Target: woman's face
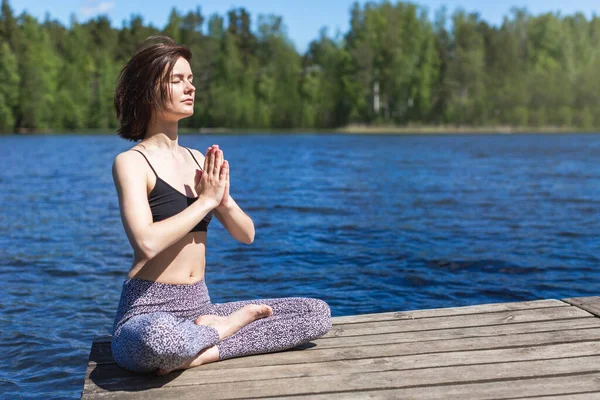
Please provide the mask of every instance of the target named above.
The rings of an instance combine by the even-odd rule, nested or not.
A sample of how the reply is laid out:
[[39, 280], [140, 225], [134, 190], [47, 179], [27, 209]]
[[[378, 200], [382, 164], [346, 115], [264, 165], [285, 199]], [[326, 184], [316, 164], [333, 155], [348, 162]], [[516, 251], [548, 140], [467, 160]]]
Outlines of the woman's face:
[[173, 119], [178, 120], [193, 115], [194, 111], [194, 104], [195, 88], [192, 83], [193, 77], [189, 62], [181, 56], [174, 65], [170, 79], [169, 87], [171, 92], [171, 100], [166, 102], [164, 109], [162, 111], [163, 116], [170, 120]]

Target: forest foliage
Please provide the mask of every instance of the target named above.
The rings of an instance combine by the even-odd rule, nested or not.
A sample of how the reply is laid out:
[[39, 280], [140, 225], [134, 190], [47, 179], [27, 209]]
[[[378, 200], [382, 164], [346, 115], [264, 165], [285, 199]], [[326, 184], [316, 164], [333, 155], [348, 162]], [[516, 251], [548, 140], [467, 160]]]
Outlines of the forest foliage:
[[0, 23], [0, 131], [110, 129], [117, 127], [113, 103], [115, 83], [120, 70], [146, 36], [166, 34], [192, 50], [196, 90], [195, 115], [182, 121], [179, 126], [192, 129], [212, 127], [256, 129], [282, 129], [289, 128], [328, 129], [353, 125], [382, 126], [456, 125], [461, 126], [571, 127], [589, 130], [600, 127], [600, 18], [549, 13], [535, 16], [522, 9], [511, 9], [499, 26], [488, 24], [478, 14], [457, 10], [449, 14], [444, 7], [431, 13], [421, 6], [406, 2], [371, 2], [350, 8], [350, 31], [332, 36], [323, 28], [302, 55], [288, 37], [282, 17], [261, 14], [254, 25], [249, 11], [243, 8], [232, 9], [225, 15], [204, 16], [199, 8], [182, 14], [173, 8], [166, 27], [156, 28], [135, 14], [117, 30], [105, 15], [80, 23], [73, 17], [68, 28], [49, 17], [40, 22], [26, 13], [16, 16], [7, 0], [2, 0]]

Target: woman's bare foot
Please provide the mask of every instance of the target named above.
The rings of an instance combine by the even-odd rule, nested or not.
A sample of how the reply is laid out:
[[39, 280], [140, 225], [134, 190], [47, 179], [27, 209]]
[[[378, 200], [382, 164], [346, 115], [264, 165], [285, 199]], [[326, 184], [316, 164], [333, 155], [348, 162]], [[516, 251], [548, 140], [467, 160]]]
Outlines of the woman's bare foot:
[[202, 325], [214, 327], [219, 334], [219, 339], [222, 340], [232, 335], [248, 324], [258, 319], [268, 317], [272, 315], [272, 310], [270, 306], [266, 305], [260, 305], [250, 304], [239, 309], [226, 317], [222, 317], [214, 315], [204, 315], [197, 318], [195, 322], [198, 325]]
[[166, 375], [173, 371], [178, 370], [182, 370], [198, 366], [219, 360], [219, 352], [217, 347], [218, 346], [214, 345], [204, 349], [197, 354], [197, 355], [181, 364], [181, 365], [173, 369], [158, 369], [156, 372], [157, 375]]
[[[204, 315], [199, 317], [195, 320], [196, 325], [210, 326], [215, 328], [219, 335], [219, 340], [222, 340], [232, 335], [255, 320], [271, 316], [273, 312], [270, 306], [266, 305], [257, 305], [251, 304], [243, 307], [226, 317], [214, 315]], [[155, 372], [159, 375], [165, 375], [175, 370], [179, 370], [194, 367], [219, 360], [219, 354], [217, 346], [213, 346], [204, 349], [191, 359], [188, 360], [176, 368], [170, 370], [160, 369]]]

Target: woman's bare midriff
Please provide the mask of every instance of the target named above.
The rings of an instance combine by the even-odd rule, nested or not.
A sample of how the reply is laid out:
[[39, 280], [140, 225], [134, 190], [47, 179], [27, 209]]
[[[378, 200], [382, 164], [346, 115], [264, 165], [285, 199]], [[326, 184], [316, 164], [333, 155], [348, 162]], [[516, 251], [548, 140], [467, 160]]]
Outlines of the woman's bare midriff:
[[160, 253], [149, 261], [135, 260], [131, 269], [128, 274], [128, 278], [134, 278], [170, 284], [192, 284], [200, 281], [204, 278], [206, 246], [206, 232], [191, 232], [174, 244]]
[[[127, 277], [171, 284], [191, 284], [201, 281], [204, 277], [207, 232], [190, 232], [181, 239], [160, 253], [149, 261], [135, 259]], [[177, 188], [185, 187], [188, 189], [183, 191], [176, 189], [182, 194], [192, 198], [197, 196], [190, 183], [194, 181], [194, 176], [197, 165], [191, 160], [186, 152], [182, 149], [183, 159], [178, 163], [166, 163], [155, 157], [152, 161], [163, 166], [158, 172], [165, 181], [172, 187]], [[157, 182], [155, 173], [147, 166], [146, 175], [147, 197], [151, 193]], [[144, 147], [135, 146], [131, 149], [146, 151]], [[171, 171], [187, 171], [178, 174]], [[189, 175], [186, 180], [185, 175]]]

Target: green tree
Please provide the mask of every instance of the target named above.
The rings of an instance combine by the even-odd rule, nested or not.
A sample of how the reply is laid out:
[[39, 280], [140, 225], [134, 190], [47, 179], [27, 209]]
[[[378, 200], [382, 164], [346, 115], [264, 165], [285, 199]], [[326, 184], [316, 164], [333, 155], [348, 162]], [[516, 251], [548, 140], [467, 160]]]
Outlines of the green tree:
[[118, 29], [113, 28], [105, 15], [80, 23], [73, 18], [68, 29], [47, 14], [42, 24], [25, 13], [16, 18], [7, 0], [2, 0], [0, 8], [0, 71], [4, 78], [0, 85], [0, 130], [113, 128], [117, 125], [113, 104], [114, 88], [119, 71], [147, 36], [165, 34], [191, 49], [196, 93], [195, 114], [181, 122], [182, 127], [194, 129], [202, 127], [259, 128], [333, 128], [351, 124], [435, 124], [532, 126], [575, 126], [587, 129], [600, 128], [600, 17], [588, 19], [581, 13], [565, 16], [549, 13], [533, 16], [526, 9], [512, 8], [499, 26], [489, 25], [476, 14], [456, 10], [450, 19], [445, 8], [438, 10], [431, 22], [428, 10], [412, 3], [400, 1], [354, 3], [349, 12], [350, 29], [331, 38], [323, 29], [304, 54], [300, 54], [289, 39], [282, 18], [274, 15], [261, 16], [253, 23], [250, 12], [244, 8], [233, 8], [224, 15], [213, 14], [208, 20], [205, 33], [205, 19], [199, 7], [184, 14], [173, 8], [163, 29], [145, 23], [139, 15], [133, 15]]
[[452, 48], [447, 68], [447, 76], [450, 93], [448, 112], [452, 121], [458, 124], [480, 124], [484, 116], [483, 100], [485, 96], [485, 55], [483, 38], [479, 30], [480, 21], [478, 14], [467, 14], [462, 11], [457, 11], [452, 18]]
[[7, 42], [2, 41], [0, 44], [0, 74], [3, 78], [0, 81], [0, 131], [12, 131], [15, 127], [15, 111], [17, 110], [19, 98], [19, 90], [20, 78], [18, 72], [18, 66], [17, 59]]
[[53, 127], [55, 121], [54, 116], [56, 101], [57, 87], [56, 83], [60, 66], [60, 60], [51, 45], [47, 34], [33, 17], [25, 14], [20, 17], [22, 32], [22, 44], [20, 48], [19, 67], [21, 82], [19, 104], [17, 119], [17, 126], [29, 129], [48, 129]]

